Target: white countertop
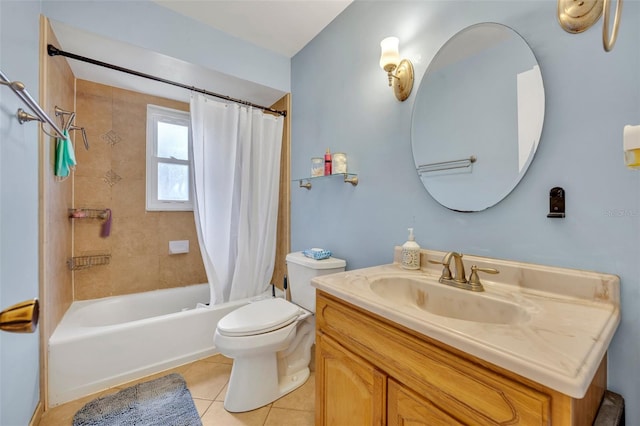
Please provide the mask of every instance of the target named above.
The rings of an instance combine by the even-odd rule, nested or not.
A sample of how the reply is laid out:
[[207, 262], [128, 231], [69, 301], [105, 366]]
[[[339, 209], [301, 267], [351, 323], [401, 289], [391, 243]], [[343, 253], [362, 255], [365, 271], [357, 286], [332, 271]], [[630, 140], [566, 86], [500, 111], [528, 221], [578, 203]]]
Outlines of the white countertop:
[[[370, 288], [370, 281], [378, 277], [400, 276], [439, 279], [441, 266], [429, 264], [426, 259], [441, 260], [445, 252], [422, 250], [422, 271], [403, 270], [398, 262], [399, 248], [396, 248], [396, 263], [317, 277], [311, 281], [314, 287], [427, 336], [577, 399], [584, 396], [620, 322], [619, 293], [619, 278], [615, 275], [471, 256], [463, 256], [468, 277], [471, 265], [496, 268], [501, 272], [497, 275], [480, 275], [486, 292], [475, 293], [479, 297], [497, 298], [526, 306], [527, 320], [513, 324], [495, 324], [462, 320], [433, 314], [408, 303], [400, 305], [373, 292]], [[471, 291], [454, 289], [463, 292]]]

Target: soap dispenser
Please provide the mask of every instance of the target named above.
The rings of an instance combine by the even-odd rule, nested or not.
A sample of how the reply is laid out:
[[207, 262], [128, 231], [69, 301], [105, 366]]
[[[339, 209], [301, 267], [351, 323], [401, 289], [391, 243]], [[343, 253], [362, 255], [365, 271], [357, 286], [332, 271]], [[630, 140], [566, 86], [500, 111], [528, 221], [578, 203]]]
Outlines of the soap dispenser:
[[415, 241], [413, 232], [413, 228], [408, 228], [409, 233], [408, 240], [403, 244], [401, 254], [401, 264], [404, 269], [416, 270], [420, 268], [420, 247]]

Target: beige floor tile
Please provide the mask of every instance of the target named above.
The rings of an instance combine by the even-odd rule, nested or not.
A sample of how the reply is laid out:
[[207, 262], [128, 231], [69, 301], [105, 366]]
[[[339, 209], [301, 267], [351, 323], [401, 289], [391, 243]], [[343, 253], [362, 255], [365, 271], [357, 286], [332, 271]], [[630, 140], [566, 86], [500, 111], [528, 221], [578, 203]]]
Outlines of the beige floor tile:
[[215, 355], [205, 359], [171, 369], [94, 394], [62, 405], [47, 411], [43, 416], [39, 426], [71, 426], [74, 414], [87, 403], [96, 398], [114, 393], [124, 388], [138, 383], [148, 381], [175, 372], [180, 374], [184, 377], [204, 426], [237, 426], [305, 426], [314, 424], [315, 387], [315, 376], [313, 372], [304, 385], [272, 404], [246, 413], [230, 413], [224, 410], [223, 403], [231, 370], [232, 360], [221, 355]]
[[38, 426], [71, 426], [75, 413], [92, 400], [99, 397], [109, 395], [117, 392], [119, 390], [114, 388], [93, 394], [67, 403], [58, 406], [46, 411], [43, 415], [41, 420]]
[[309, 378], [302, 386], [281, 398], [273, 403], [273, 406], [279, 408], [312, 411], [315, 409], [315, 373], [312, 372]]
[[313, 411], [294, 410], [272, 407], [263, 426], [314, 426], [315, 419], [315, 415]]
[[211, 405], [212, 401], [208, 400], [200, 399], [193, 398], [193, 401], [196, 408], [200, 417], [202, 417], [207, 410]]
[[[73, 402], [56, 407], [45, 412], [42, 417], [39, 426], [68, 426], [72, 425], [73, 415], [85, 404]], [[92, 399], [87, 399], [87, 403]]]
[[153, 380], [173, 373], [177, 373], [183, 375], [186, 370], [191, 366], [191, 364], [183, 365], [157, 373], [135, 380], [119, 385], [115, 386], [115, 388], [120, 389], [124, 389], [135, 385], [141, 383]]
[[224, 401], [224, 399], [225, 399], [228, 387], [228, 382], [215, 398], [216, 401]]
[[220, 363], [229, 364], [231, 365], [233, 363], [233, 359], [227, 357], [221, 354], [217, 354], [203, 359], [200, 361], [207, 362], [213, 362]]
[[186, 370], [183, 375], [193, 398], [214, 400], [228, 381], [231, 370], [231, 365], [201, 361], [197, 361]]
[[252, 411], [241, 413], [230, 413], [225, 410], [222, 402], [214, 401], [202, 418], [203, 426], [263, 426], [270, 410], [270, 406], [266, 406]]

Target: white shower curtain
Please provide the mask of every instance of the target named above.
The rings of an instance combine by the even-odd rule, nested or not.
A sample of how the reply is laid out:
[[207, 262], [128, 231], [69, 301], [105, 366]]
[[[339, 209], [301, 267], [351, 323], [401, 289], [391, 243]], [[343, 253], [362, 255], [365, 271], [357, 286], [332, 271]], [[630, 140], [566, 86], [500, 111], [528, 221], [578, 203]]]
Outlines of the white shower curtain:
[[266, 114], [254, 108], [215, 101], [198, 94], [192, 94], [191, 99], [192, 142], [194, 171], [194, 212], [200, 247], [211, 290], [211, 305], [259, 295], [268, 288], [274, 267], [279, 189], [280, 158], [283, 129], [283, 117]]

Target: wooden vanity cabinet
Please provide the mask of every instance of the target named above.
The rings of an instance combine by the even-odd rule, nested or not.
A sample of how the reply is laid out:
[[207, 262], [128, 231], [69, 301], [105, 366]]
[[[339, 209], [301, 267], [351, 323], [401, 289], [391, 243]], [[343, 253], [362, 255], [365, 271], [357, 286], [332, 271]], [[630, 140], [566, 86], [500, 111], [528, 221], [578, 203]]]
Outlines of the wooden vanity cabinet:
[[338, 426], [375, 425], [449, 425], [462, 424], [485, 425], [592, 425], [606, 386], [606, 357], [602, 362], [585, 397], [577, 400], [460, 351], [322, 292], [318, 290], [316, 317], [316, 425]]
[[322, 424], [333, 425], [349, 425], [354, 419], [358, 419], [358, 424], [375, 425], [385, 425], [386, 375], [367, 362], [345, 349], [327, 336], [321, 336], [320, 341], [316, 343], [316, 357], [322, 360], [322, 375], [331, 379], [321, 381], [316, 394], [324, 396], [319, 405], [325, 407], [322, 414]]

